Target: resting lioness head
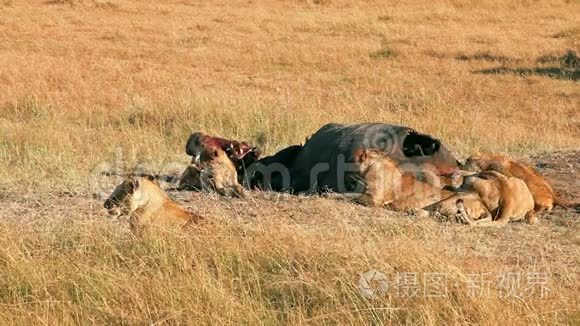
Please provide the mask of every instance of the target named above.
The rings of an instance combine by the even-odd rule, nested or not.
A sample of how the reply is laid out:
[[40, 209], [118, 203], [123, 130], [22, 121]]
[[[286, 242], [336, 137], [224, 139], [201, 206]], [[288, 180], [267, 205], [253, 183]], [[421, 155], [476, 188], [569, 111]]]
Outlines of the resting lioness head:
[[157, 185], [148, 178], [132, 178], [124, 181], [119, 185], [115, 189], [110, 196], [104, 203], [104, 207], [108, 210], [109, 214], [124, 215], [129, 216], [129, 220], [131, 228], [135, 233], [139, 233], [144, 227], [150, 225], [179, 226], [184, 227], [197, 222], [202, 218], [200, 216], [184, 209], [168, 197], [166, 193]]
[[[433, 184], [439, 182], [428, 182], [421, 179], [431, 172], [412, 165], [401, 166], [383, 152], [372, 149], [360, 149], [355, 152], [355, 162], [358, 166], [359, 172], [365, 183], [366, 187], [364, 192], [358, 201], [364, 204], [371, 205], [383, 205], [388, 204], [392, 209], [399, 210], [406, 210], [425, 207], [450, 196], [451, 192], [440, 188], [439, 186]], [[437, 178], [435, 174], [432, 178]]]
[[488, 218], [491, 216], [489, 211], [477, 193], [473, 192], [468, 193], [458, 193], [433, 205], [434, 207], [433, 211], [438, 213], [448, 218], [452, 218], [459, 222], [463, 222], [466, 215], [474, 221]]
[[143, 203], [143, 199], [142, 192], [140, 188], [140, 183], [143, 178], [131, 178], [125, 180], [115, 188], [111, 195], [106, 200], [104, 203], [104, 207], [110, 215], [119, 216], [127, 216], [140, 207]]
[[379, 206], [390, 203], [396, 199], [396, 193], [400, 186], [402, 175], [396, 163], [384, 154], [379, 151], [370, 149], [357, 149], [354, 154], [354, 161], [357, 166], [358, 171], [364, 182], [365, 188], [363, 195], [357, 201], [363, 204], [374, 206]]

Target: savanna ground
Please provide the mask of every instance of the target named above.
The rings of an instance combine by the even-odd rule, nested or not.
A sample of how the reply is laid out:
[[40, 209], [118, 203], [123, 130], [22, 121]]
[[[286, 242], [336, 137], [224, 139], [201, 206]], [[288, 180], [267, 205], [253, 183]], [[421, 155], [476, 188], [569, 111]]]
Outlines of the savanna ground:
[[[211, 195], [171, 193], [185, 205], [207, 217], [208, 222], [192, 232], [137, 238], [128, 233], [126, 221], [109, 221], [94, 193], [108, 192], [117, 180], [108, 179], [97, 189], [92, 175], [106, 167], [128, 170], [140, 164], [155, 172], [169, 172], [188, 162], [182, 148], [189, 132], [198, 131], [252, 141], [271, 154], [285, 145], [298, 143], [325, 123], [376, 121], [409, 125], [443, 140], [461, 158], [481, 150], [505, 153], [531, 162], [550, 178], [561, 196], [579, 198], [580, 99], [578, 61], [561, 59], [569, 49], [578, 53], [580, 30], [578, 1], [412, 1], [402, 4], [379, 1], [260, 1], [0, 0], [0, 324], [74, 324], [97, 323], [130, 324], [218, 323], [269, 324], [417, 323], [428, 324], [575, 324], [580, 322], [578, 269], [580, 241], [577, 212], [558, 209], [541, 219], [539, 227], [515, 223], [502, 230], [477, 229], [319, 198], [253, 193], [247, 200], [221, 199]], [[374, 268], [385, 274], [390, 285], [387, 291], [367, 300], [358, 288], [361, 274]]]

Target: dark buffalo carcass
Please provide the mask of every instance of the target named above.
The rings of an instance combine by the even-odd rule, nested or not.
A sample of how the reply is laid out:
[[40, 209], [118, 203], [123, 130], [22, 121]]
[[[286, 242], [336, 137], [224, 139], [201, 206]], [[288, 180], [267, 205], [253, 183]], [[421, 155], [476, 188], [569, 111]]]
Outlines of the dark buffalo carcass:
[[[354, 154], [357, 149], [365, 149], [369, 148], [381, 150], [389, 157], [398, 162], [404, 170], [423, 171], [428, 170], [440, 175], [452, 174], [458, 170], [459, 164], [449, 150], [437, 139], [408, 127], [381, 123], [370, 123], [346, 125], [332, 123], [324, 126], [320, 129], [302, 146], [294, 146], [282, 151], [285, 163], [277, 166], [282, 170], [272, 169], [264, 171], [271, 173], [277, 171], [267, 180], [259, 180], [264, 184], [268, 185], [267, 181], [272, 180], [272, 190], [282, 190], [294, 192], [316, 192], [323, 191], [346, 192], [361, 192], [362, 188], [354, 160]], [[263, 178], [264, 173], [254, 175]], [[262, 161], [266, 167], [268, 162]]]
[[286, 191], [290, 190], [290, 171], [303, 146], [301, 145], [292, 145], [281, 150], [275, 154], [261, 159], [251, 166], [248, 170], [246, 181], [246, 185], [253, 189], [269, 190], [276, 191]]

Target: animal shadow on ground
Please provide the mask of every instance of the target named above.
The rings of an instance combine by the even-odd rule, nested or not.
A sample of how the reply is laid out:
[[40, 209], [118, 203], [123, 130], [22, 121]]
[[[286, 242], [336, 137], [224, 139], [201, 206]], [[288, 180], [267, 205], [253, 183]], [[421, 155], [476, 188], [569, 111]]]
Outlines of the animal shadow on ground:
[[565, 55], [560, 57], [554, 56], [544, 56], [537, 59], [536, 61], [541, 64], [552, 63], [557, 63], [559, 66], [539, 67], [534, 67], [530, 68], [526, 67], [520, 67], [512, 68], [503, 66], [494, 68], [474, 71], [474, 73], [483, 74], [499, 74], [530, 75], [546, 76], [547, 77], [557, 79], [577, 81], [580, 79], [580, 59], [574, 51], [569, 50]]
[[480, 52], [470, 55], [461, 53], [455, 56], [454, 58], [459, 61], [482, 61], [495, 62], [499, 62], [503, 64], [510, 62], [516, 62], [520, 61], [520, 60], [505, 56], [500, 55], [496, 55], [489, 52]]

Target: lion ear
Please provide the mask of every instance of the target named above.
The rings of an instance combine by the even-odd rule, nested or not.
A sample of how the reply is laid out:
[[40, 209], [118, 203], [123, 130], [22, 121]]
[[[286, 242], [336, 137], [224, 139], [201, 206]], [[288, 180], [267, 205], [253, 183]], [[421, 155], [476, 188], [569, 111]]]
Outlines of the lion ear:
[[360, 148], [356, 150], [354, 156], [355, 162], [356, 162], [360, 163], [365, 161], [368, 157], [368, 153], [366, 149]]

